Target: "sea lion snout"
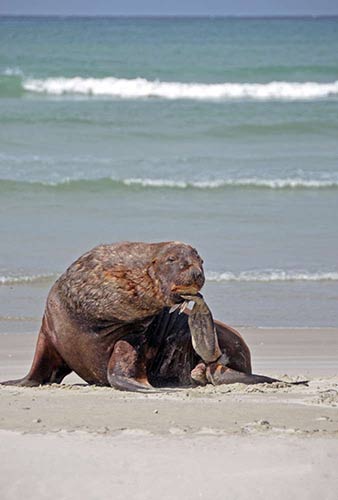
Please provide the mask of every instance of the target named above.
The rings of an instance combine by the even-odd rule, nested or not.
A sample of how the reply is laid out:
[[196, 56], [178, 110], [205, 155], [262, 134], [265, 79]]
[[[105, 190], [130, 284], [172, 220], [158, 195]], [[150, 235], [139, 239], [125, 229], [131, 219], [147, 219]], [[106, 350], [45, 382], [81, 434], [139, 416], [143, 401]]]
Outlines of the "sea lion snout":
[[178, 282], [173, 284], [171, 287], [171, 291], [177, 294], [182, 295], [189, 294], [193, 295], [197, 294], [204, 284], [205, 280], [204, 272], [202, 268], [198, 265], [194, 266], [190, 266], [186, 271], [184, 271], [178, 275], [177, 280]]
[[205, 280], [204, 273], [201, 267], [199, 266], [193, 266], [191, 270], [191, 275], [194, 282], [200, 286], [200, 289], [203, 285]]
[[204, 285], [205, 279], [203, 268], [203, 262], [197, 251], [189, 245], [178, 242], [170, 242], [163, 245], [154, 262], [154, 276], [160, 280], [161, 289], [164, 297], [166, 306], [172, 306], [178, 303], [182, 303], [181, 294], [197, 294]]
[[172, 286], [172, 291], [173, 291], [181, 295], [184, 294], [189, 294], [196, 295], [203, 286], [205, 282], [205, 278], [204, 271], [202, 265], [202, 261], [198, 255], [198, 259], [194, 259], [188, 263], [181, 267], [181, 272], [178, 276], [178, 282]]

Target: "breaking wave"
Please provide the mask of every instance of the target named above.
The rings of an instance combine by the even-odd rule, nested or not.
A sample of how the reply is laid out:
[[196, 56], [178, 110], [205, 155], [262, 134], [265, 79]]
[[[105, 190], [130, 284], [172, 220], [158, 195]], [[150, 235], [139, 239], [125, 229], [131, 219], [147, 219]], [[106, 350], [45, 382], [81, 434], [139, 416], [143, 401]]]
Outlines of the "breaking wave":
[[326, 98], [332, 96], [338, 96], [338, 81], [329, 83], [272, 81], [268, 83], [198, 83], [168, 82], [156, 80], [152, 81], [143, 78], [127, 79], [111, 77], [99, 78], [85, 78], [77, 76], [72, 78], [61, 77], [41, 79], [29, 78], [23, 80], [22, 85], [24, 90], [35, 93], [42, 93], [59, 96], [64, 94], [94, 96], [106, 96], [123, 99], [158, 98], [175, 100], [179, 99], [208, 100], [250, 99], [255, 100], [309, 100]]
[[55, 278], [57, 274], [51, 273], [52, 274], [30, 275], [10, 275], [0, 276], [0, 285], [9, 285], [20, 284], [39, 283], [48, 282]]
[[7, 67], [0, 72], [0, 96], [15, 95], [20, 96], [24, 91], [34, 93], [58, 96], [66, 95], [108, 97], [119, 99], [137, 99], [156, 98], [174, 100], [182, 99], [199, 100], [228, 100], [245, 99], [261, 101], [268, 100], [315, 100], [338, 96], [338, 80], [331, 82], [321, 82], [309, 81], [305, 82], [271, 81], [267, 83], [232, 82], [208, 83], [150, 80], [141, 77], [132, 79], [112, 77], [112, 76], [101, 78], [76, 76], [72, 77], [57, 77], [39, 78], [29, 77], [23, 73], [19, 67]]
[[225, 272], [210, 272], [206, 273], [206, 277], [207, 281], [220, 282], [260, 282], [264, 283], [269, 282], [273, 282], [308, 281], [316, 282], [321, 281], [338, 281], [338, 272], [314, 272], [314, 273], [303, 271], [288, 271], [275, 269], [277, 270], [244, 271], [239, 273]]
[[330, 180], [307, 180], [299, 178], [271, 179], [250, 178], [228, 179], [223, 179], [204, 181], [178, 181], [167, 179], [152, 179], [133, 178], [120, 181], [127, 186], [138, 185], [144, 187], [160, 187], [187, 189], [187, 188], [208, 189], [213, 189], [231, 187], [252, 187], [276, 189], [297, 188], [327, 188], [338, 187], [338, 181]]
[[338, 189], [338, 178], [334, 177], [322, 179], [306, 179], [295, 177], [275, 179], [268, 179], [252, 177], [252, 178], [225, 179], [197, 180], [149, 178], [135, 178], [117, 179], [108, 177], [106, 178], [95, 178], [81, 179], [63, 178], [57, 181], [45, 180], [28, 180], [0, 179], [0, 191], [18, 190], [27, 189], [52, 189], [69, 191], [72, 190], [80, 190], [93, 189], [98, 190], [135, 188], [136, 189], [160, 189], [187, 190], [191, 189], [202, 190], [243, 189], [266, 189], [277, 190], [300, 189]]

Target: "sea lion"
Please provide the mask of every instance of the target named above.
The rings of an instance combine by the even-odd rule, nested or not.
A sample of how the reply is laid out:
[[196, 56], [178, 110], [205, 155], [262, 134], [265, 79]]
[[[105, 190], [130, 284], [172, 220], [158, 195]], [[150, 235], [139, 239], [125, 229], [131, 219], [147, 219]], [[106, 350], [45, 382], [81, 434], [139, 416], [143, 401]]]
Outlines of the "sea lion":
[[[141, 391], [153, 390], [153, 386], [232, 383], [241, 381], [245, 383], [274, 382], [271, 378], [251, 375], [250, 351], [238, 332], [219, 322], [214, 322], [210, 311], [199, 292], [205, 281], [202, 259], [194, 248], [181, 242], [146, 243], [138, 242], [123, 242], [115, 244], [97, 246], [77, 259], [54, 284], [49, 292], [32, 366], [27, 376], [19, 380], [4, 382], [9, 385], [33, 386], [51, 383], [60, 383], [66, 375], [73, 371], [90, 384], [109, 385], [122, 390]], [[174, 309], [179, 305], [183, 310], [187, 299], [195, 302], [190, 315]]]

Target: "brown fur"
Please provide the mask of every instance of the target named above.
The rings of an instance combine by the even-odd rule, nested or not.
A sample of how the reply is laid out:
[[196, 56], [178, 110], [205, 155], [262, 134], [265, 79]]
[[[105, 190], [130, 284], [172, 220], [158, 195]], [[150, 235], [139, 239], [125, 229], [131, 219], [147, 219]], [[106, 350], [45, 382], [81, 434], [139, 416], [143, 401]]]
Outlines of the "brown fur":
[[[48, 296], [31, 370], [23, 379], [5, 382], [12, 385], [35, 385], [61, 382], [65, 375], [73, 371], [89, 383], [108, 385], [125, 390], [151, 390], [150, 382], [155, 386], [172, 384], [177, 385], [190, 385], [194, 382], [190, 372], [203, 361], [193, 349], [187, 315], [177, 313], [169, 314], [168, 308], [182, 301], [180, 294], [196, 294], [204, 284], [203, 262], [195, 249], [188, 245], [178, 242], [148, 243], [136, 242], [125, 242], [109, 245], [100, 245], [77, 259], [54, 284]], [[229, 362], [223, 371], [214, 363], [207, 363], [203, 369], [204, 377], [201, 383], [228, 383], [227, 373], [232, 370], [230, 379], [234, 380], [234, 369], [247, 373], [246, 383], [256, 383], [257, 379], [249, 378], [251, 373], [250, 353], [243, 339], [234, 331], [216, 322], [216, 331], [221, 352], [226, 352]], [[195, 315], [195, 328], [205, 328], [206, 332], [215, 332], [211, 312], [205, 320]]]
[[[159, 313], [163, 307], [172, 305], [176, 302], [170, 292], [178, 287], [194, 285], [198, 291], [203, 286], [204, 280], [201, 260], [196, 251], [192, 247], [176, 242], [157, 243], [153, 244], [125, 242], [113, 245], [100, 245], [82, 256], [70, 266], [57, 282], [58, 288], [70, 310], [84, 318], [94, 321], [136, 321]], [[191, 275], [191, 269], [201, 270], [201, 275], [196, 281]]]

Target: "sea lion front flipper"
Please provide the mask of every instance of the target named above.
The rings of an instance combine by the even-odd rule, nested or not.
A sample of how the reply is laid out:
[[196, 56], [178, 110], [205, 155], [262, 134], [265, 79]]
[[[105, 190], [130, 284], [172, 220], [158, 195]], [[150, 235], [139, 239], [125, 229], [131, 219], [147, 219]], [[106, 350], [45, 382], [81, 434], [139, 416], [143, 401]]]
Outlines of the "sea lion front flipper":
[[146, 357], [144, 354], [143, 343], [141, 338], [133, 338], [132, 336], [128, 339], [121, 340], [116, 343], [108, 364], [107, 373], [108, 380], [111, 386], [119, 390], [141, 392], [152, 392], [156, 390], [149, 383], [147, 375]]
[[200, 293], [195, 295], [181, 295], [186, 300], [193, 301], [194, 303], [192, 310], [189, 314], [188, 318], [188, 322], [191, 335], [192, 344], [195, 351], [206, 364], [217, 360], [221, 356], [226, 354], [220, 350], [217, 334], [212, 314], [208, 306]]
[[215, 362], [208, 365], [206, 371], [206, 377], [209, 383], [216, 385], [226, 384], [241, 383], [248, 385], [262, 383], [266, 383], [281, 382], [280, 380], [261, 375], [258, 375], [241, 372], [232, 369], [219, 363]]

